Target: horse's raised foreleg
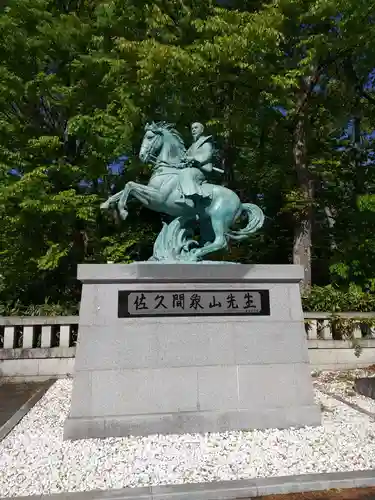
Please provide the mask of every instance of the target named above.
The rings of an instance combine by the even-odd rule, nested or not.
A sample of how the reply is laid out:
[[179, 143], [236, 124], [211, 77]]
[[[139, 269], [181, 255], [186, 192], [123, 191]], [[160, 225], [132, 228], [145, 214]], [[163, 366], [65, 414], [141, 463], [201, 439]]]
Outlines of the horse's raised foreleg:
[[104, 209], [108, 209], [121, 198], [122, 191], [121, 191], [117, 193], [108, 198], [107, 200], [100, 205], [100, 208], [104, 210]]
[[127, 203], [130, 196], [131, 196], [139, 200], [142, 204], [147, 206], [152, 203], [161, 203], [163, 199], [162, 193], [158, 190], [154, 188], [133, 182], [134, 181], [129, 181], [125, 186], [121, 194], [120, 198], [118, 202], [118, 208], [120, 216], [124, 221], [127, 217], [128, 213], [127, 208]]

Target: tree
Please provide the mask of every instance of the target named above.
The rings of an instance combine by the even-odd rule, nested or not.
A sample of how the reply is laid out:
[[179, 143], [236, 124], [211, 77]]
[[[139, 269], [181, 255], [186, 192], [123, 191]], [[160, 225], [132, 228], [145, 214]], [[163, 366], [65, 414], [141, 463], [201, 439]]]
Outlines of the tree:
[[[370, 0], [354, 3], [347, 0], [275, 0], [271, 2], [235, 0], [229, 3], [188, 0], [126, 0], [90, 1], [10, 0], [0, 19], [0, 234], [2, 270], [0, 301], [42, 302], [48, 295], [52, 301], [80, 298], [75, 266], [82, 261], [94, 262], [143, 260], [150, 256], [153, 237], [160, 227], [160, 216], [140, 207], [133, 208], [125, 224], [99, 212], [99, 203], [130, 180], [146, 183], [150, 171], [136, 159], [146, 121], [160, 119], [173, 121], [188, 141], [189, 124], [199, 118], [217, 138], [225, 179], [215, 178], [235, 189], [243, 200], [260, 204], [268, 217], [263, 231], [246, 243], [233, 246], [228, 258], [261, 263], [290, 262], [301, 263], [305, 270], [304, 286], [307, 291], [313, 281], [325, 285], [331, 278], [341, 285], [359, 276], [363, 284], [373, 276], [373, 240], [367, 235], [373, 219], [373, 139], [364, 140], [374, 128], [374, 99], [369, 77], [375, 65], [373, 23]], [[353, 139], [342, 139], [349, 122], [353, 124]]]
[[[71, 5], [71, 10], [67, 9], [67, 3], [56, 4], [47, 0], [9, 1], [0, 19], [1, 70], [2, 82], [0, 97], [1, 148], [0, 152], [1, 172], [1, 252], [4, 300], [11, 300], [16, 295], [22, 302], [41, 301], [48, 296], [55, 301], [64, 296], [79, 298], [79, 290], [75, 278], [77, 262], [88, 260], [103, 261], [106, 255], [112, 256], [114, 242], [122, 237], [126, 239], [128, 249], [137, 244], [147, 231], [131, 232], [131, 227], [114, 238], [111, 223], [101, 216], [98, 206], [106, 194], [103, 178], [109, 184], [116, 182], [115, 176], [106, 173], [106, 165], [125, 150], [131, 150], [131, 139], [138, 112], [130, 99], [130, 90], [119, 86], [117, 73], [111, 72], [112, 62], [109, 54], [98, 54], [96, 47], [96, 9], [88, 2]], [[104, 251], [104, 246], [109, 237], [112, 245]]]

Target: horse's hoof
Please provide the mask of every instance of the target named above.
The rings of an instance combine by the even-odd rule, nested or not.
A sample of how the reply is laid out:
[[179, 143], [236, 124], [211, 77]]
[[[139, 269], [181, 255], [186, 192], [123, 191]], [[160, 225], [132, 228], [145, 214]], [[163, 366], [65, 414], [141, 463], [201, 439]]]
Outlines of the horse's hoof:
[[103, 202], [100, 206], [100, 209], [104, 210], [109, 208], [109, 204], [107, 202]]
[[124, 210], [120, 210], [119, 213], [122, 220], [126, 220], [126, 219], [128, 215], [128, 211]]
[[200, 248], [194, 248], [190, 249], [189, 253], [189, 257], [192, 257], [191, 261], [192, 260], [197, 260], [199, 253]]

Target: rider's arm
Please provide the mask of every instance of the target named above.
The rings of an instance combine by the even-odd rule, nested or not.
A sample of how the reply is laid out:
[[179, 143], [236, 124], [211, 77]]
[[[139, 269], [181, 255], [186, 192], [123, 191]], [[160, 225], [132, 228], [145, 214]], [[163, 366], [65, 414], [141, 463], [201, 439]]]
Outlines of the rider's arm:
[[205, 142], [199, 149], [194, 159], [197, 164], [196, 166], [204, 172], [209, 173], [213, 171], [212, 158], [213, 150], [211, 142]]

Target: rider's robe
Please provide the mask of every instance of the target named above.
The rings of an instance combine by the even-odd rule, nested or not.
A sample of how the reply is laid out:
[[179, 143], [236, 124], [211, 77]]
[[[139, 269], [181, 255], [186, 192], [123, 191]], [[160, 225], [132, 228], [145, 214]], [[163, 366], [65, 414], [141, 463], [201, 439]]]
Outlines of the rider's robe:
[[[206, 180], [205, 172], [196, 167], [189, 167], [183, 169], [180, 174], [180, 185], [183, 195], [190, 197], [194, 195], [204, 196], [201, 186]], [[201, 164], [199, 165], [209, 167], [212, 161], [212, 149], [213, 151], [211, 136], [202, 137], [195, 141], [187, 151], [187, 156], [193, 158]]]

